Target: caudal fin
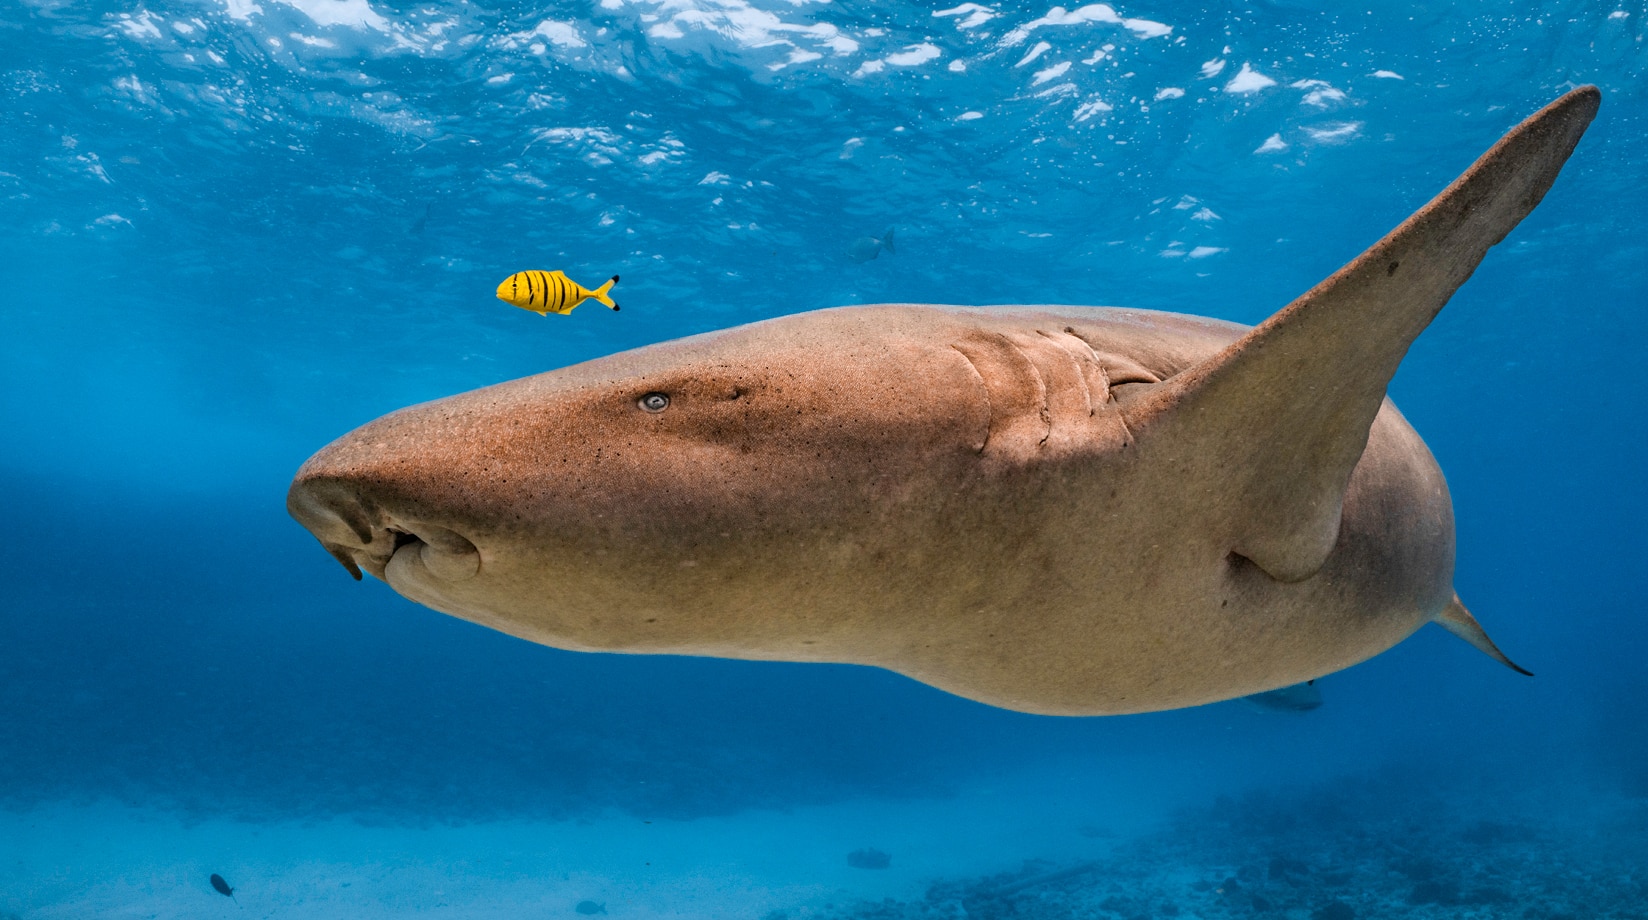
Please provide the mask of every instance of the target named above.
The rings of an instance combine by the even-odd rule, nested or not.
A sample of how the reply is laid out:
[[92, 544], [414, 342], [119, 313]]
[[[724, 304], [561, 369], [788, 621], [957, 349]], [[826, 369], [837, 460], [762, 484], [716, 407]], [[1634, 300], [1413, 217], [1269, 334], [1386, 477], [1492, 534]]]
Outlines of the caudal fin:
[[1491, 657], [1521, 674], [1528, 676], [1533, 676], [1531, 672], [1512, 662], [1492, 641], [1480, 625], [1455, 595], [1451, 602], [1434, 618], [1437, 623]]
[[609, 295], [609, 292], [615, 283], [619, 282], [619, 276], [615, 275], [599, 288], [592, 292], [593, 297], [606, 306], [615, 311], [620, 309], [619, 305], [615, 303]]

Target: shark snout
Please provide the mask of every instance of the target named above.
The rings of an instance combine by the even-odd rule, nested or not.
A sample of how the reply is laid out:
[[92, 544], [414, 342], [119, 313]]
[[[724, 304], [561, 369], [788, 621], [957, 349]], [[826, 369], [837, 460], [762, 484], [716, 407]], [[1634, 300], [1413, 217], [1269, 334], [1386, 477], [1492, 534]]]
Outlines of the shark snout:
[[481, 556], [476, 544], [453, 528], [424, 520], [371, 495], [357, 482], [305, 466], [294, 480], [288, 492], [287, 511], [319, 540], [324, 547], [359, 581], [362, 569], [387, 582], [391, 568], [421, 570], [444, 582], [458, 582], [474, 577], [481, 568]]

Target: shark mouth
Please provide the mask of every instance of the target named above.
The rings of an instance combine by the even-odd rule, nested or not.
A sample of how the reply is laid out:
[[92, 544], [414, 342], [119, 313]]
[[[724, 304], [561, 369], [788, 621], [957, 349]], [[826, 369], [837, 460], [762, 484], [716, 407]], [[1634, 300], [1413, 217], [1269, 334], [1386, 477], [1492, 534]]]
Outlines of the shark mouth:
[[444, 582], [458, 582], [468, 580], [478, 574], [481, 564], [481, 556], [475, 544], [452, 530], [435, 525], [418, 523], [405, 525], [407, 529], [388, 528], [393, 538], [393, 546], [386, 570], [398, 572], [416, 560], [423, 570]]
[[460, 582], [474, 577], [481, 570], [481, 555], [475, 543], [449, 528], [396, 515], [357, 494], [342, 483], [314, 480], [295, 482], [288, 496], [288, 509], [299, 522], [314, 534], [326, 550], [358, 581], [363, 570], [388, 583], [392, 570], [398, 577], [426, 573], [442, 582]]

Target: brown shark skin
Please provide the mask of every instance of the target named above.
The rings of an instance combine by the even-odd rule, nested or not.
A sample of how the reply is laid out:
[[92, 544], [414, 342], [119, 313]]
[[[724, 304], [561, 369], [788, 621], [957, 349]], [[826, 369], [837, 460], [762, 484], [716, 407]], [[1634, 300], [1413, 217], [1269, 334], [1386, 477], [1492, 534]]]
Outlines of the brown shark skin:
[[[1430, 452], [1383, 393], [1408, 345], [1493, 244], [1538, 202], [1596, 109], [1596, 90], [1584, 87], [1528, 119], [1436, 200], [1352, 263], [1254, 330], [1213, 319], [1117, 308], [888, 305], [816, 311], [661, 344], [397, 411], [338, 439], [302, 466], [289, 492], [288, 509], [331, 551], [419, 603], [536, 642], [568, 649], [857, 663], [887, 668], [963, 696], [1023, 712], [1082, 715], [1155, 711], [1234, 698], [1312, 679], [1378, 655], [1450, 606], [1455, 532], [1446, 484]], [[653, 414], [639, 404], [649, 392], [669, 395], [669, 408]]]

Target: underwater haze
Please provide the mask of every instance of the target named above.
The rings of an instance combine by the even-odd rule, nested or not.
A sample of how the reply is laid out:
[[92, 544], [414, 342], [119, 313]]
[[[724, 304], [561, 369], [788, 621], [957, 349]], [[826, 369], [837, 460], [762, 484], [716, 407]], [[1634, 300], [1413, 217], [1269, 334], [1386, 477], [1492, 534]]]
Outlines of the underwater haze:
[[[0, 917], [339, 917], [1158, 918], [1648, 918], [1648, 483], [1648, 238], [1648, 6], [1632, 2], [1128, 2], [1079, 6], [782, 0], [610, 0], [554, 4], [359, 0], [16, 0], [0, 5], [0, 492], [11, 535], [0, 555]], [[1456, 503], [1458, 592], [1528, 679], [1431, 626], [1381, 656], [1316, 682], [1320, 706], [1289, 712], [1238, 701], [1143, 716], [1056, 719], [997, 710], [873, 668], [566, 652], [532, 644], [414, 605], [371, 577], [357, 585], [285, 511], [286, 486], [305, 457], [357, 425], [411, 404], [694, 333], [840, 304], [1112, 304], [1258, 323], [1352, 258], [1436, 194], [1509, 128], [1565, 91], [1589, 82], [1603, 91], [1601, 112], [1544, 201], [1485, 261], [1408, 353], [1389, 393], [1438, 458]], [[617, 273], [616, 314], [592, 303], [543, 318], [496, 300], [498, 282], [523, 269], [561, 270], [590, 289]]]

